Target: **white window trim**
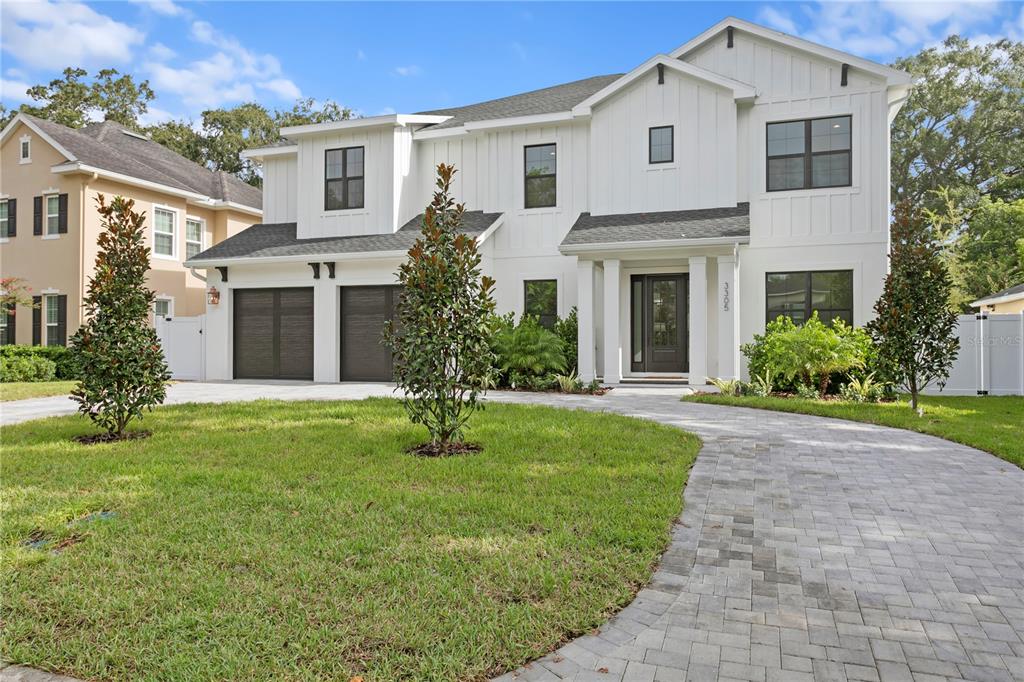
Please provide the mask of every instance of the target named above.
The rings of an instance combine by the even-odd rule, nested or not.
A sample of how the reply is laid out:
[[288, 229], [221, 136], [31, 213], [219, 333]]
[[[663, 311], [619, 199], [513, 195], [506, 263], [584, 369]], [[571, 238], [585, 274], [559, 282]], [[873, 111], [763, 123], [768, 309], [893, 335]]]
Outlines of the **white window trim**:
[[[60, 237], [59, 214], [60, 206], [59, 208], [60, 197], [59, 193], [50, 192], [43, 194], [43, 231], [42, 238], [47, 239], [56, 239]], [[49, 200], [52, 196], [57, 199], [57, 213], [53, 214], [49, 213]], [[56, 231], [50, 233], [49, 222], [49, 217], [54, 216], [57, 220]]]
[[[178, 261], [178, 223], [179, 211], [172, 207], [164, 205], [153, 204], [153, 213], [154, 217], [151, 230], [152, 236], [152, 256], [156, 259]], [[155, 219], [157, 210], [170, 212], [173, 216], [172, 227], [172, 254], [170, 255], [156, 253], [156, 221]]]
[[[158, 301], [168, 302], [168, 311], [165, 317], [170, 318], [174, 318], [174, 298], [175, 297], [161, 294], [154, 297], [154, 304]], [[156, 317], [155, 307], [153, 313], [155, 320], [157, 316]]]
[[200, 223], [199, 253], [203, 251], [205, 247], [206, 229], [206, 219], [195, 216], [190, 216], [186, 215], [186, 222], [184, 235], [185, 243], [185, 255], [187, 260], [188, 254], [188, 247], [189, 243], [197, 243], [188, 239], [188, 228], [187, 223], [191, 221]]
[[54, 290], [47, 290], [53, 293], [43, 293], [41, 302], [42, 308], [42, 318], [41, 345], [45, 346], [49, 346], [49, 327], [59, 328], [59, 307], [58, 310], [58, 320], [51, 324], [48, 319], [48, 302], [52, 299], [57, 300], [59, 305], [59, 293]]
[[[31, 135], [25, 134], [20, 138], [18, 147], [19, 151], [19, 164], [29, 164], [32, 160], [31, 155], [32, 143], [32, 139]], [[28, 144], [28, 156], [22, 156], [23, 145], [27, 142]]]

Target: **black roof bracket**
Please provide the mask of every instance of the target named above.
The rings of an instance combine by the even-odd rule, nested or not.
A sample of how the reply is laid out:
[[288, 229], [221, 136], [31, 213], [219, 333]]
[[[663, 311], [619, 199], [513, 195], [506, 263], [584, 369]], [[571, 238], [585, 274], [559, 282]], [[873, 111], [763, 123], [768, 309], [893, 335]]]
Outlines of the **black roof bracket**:
[[841, 81], [840, 85], [845, 88], [848, 84], [848, 77], [849, 63], [843, 63], [841, 69]]
[[216, 266], [216, 270], [220, 272], [222, 282], [228, 282], [228, 266]]
[[657, 64], [658, 78], [658, 84], [660, 85], [664, 84], [664, 68], [665, 70], [664, 64]]
[[733, 34], [734, 30], [732, 26], [727, 26], [727, 48], [734, 48], [734, 36]]
[[336, 263], [332, 261], [333, 262], [326, 262], [323, 264], [327, 267], [328, 275], [328, 279], [335, 279], [335, 269]]
[[320, 279], [320, 262], [311, 262], [307, 264], [312, 268], [313, 275], [313, 279]]

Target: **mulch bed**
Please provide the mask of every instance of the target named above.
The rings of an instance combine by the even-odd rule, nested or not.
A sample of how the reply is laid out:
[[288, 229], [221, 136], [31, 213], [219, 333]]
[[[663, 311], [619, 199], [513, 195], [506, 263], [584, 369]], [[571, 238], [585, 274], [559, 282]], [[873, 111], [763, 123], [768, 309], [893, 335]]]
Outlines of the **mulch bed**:
[[105, 433], [76, 436], [72, 439], [79, 444], [87, 445], [144, 439], [151, 436], [153, 432], [146, 430], [140, 431], [130, 431], [120, 435]]
[[425, 457], [434, 457], [453, 456], [477, 453], [484, 449], [481, 445], [473, 443], [451, 443], [444, 447], [431, 443], [424, 443], [419, 445], [413, 446], [405, 450], [410, 454]]

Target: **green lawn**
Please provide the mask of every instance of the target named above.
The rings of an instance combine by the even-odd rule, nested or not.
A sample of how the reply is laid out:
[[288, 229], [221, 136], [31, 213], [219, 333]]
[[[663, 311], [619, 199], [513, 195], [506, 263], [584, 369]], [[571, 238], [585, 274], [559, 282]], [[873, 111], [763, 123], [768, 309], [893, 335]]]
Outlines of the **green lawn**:
[[[473, 419], [470, 440], [483, 444], [484, 453], [450, 458], [417, 458], [403, 451], [425, 439], [425, 429], [409, 426], [398, 402], [381, 399], [358, 402], [271, 402], [167, 407], [148, 415], [141, 426], [155, 432], [151, 439], [84, 447], [69, 440], [92, 429], [81, 416], [36, 421], [2, 429], [0, 612], [4, 631], [0, 658], [89, 679], [343, 679], [359, 673], [369, 679], [477, 680], [516, 667], [593, 628], [630, 601], [665, 548], [700, 441], [678, 430], [635, 419], [547, 408], [493, 404]], [[43, 541], [40, 550], [22, 544], [29, 538]]]
[[0, 383], [0, 401], [9, 401], [69, 394], [76, 384], [76, 381], [49, 381], [45, 382], [14, 382]]
[[1024, 469], [1024, 439], [1021, 434], [1024, 421], [1024, 398], [1009, 396], [922, 396], [920, 403], [926, 413], [921, 418], [910, 409], [905, 397], [897, 402], [876, 404], [823, 401], [779, 397], [763, 398], [749, 396], [735, 397], [716, 394], [703, 394], [685, 397], [686, 401], [740, 406], [839, 418], [907, 429], [938, 436], [989, 452]]

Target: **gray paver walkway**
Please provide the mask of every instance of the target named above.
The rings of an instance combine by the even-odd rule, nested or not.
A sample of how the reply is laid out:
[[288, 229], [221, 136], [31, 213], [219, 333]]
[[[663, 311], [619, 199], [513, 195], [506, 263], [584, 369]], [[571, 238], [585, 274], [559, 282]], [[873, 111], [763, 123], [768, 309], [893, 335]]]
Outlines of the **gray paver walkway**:
[[[922, 434], [822, 418], [678, 402], [679, 389], [620, 388], [603, 397], [495, 393], [490, 399], [612, 411], [654, 420], [698, 433], [705, 441], [685, 490], [685, 508], [653, 580], [630, 605], [595, 632], [577, 639], [501, 680], [753, 680], [757, 681], [852, 680], [931, 682], [958, 680], [1024, 680], [1024, 471], [980, 451]], [[169, 403], [207, 398], [215, 402], [260, 397], [352, 398], [391, 392], [381, 385], [322, 385], [177, 384], [171, 388]], [[57, 398], [52, 409], [67, 409]], [[35, 407], [35, 417], [51, 413]]]

